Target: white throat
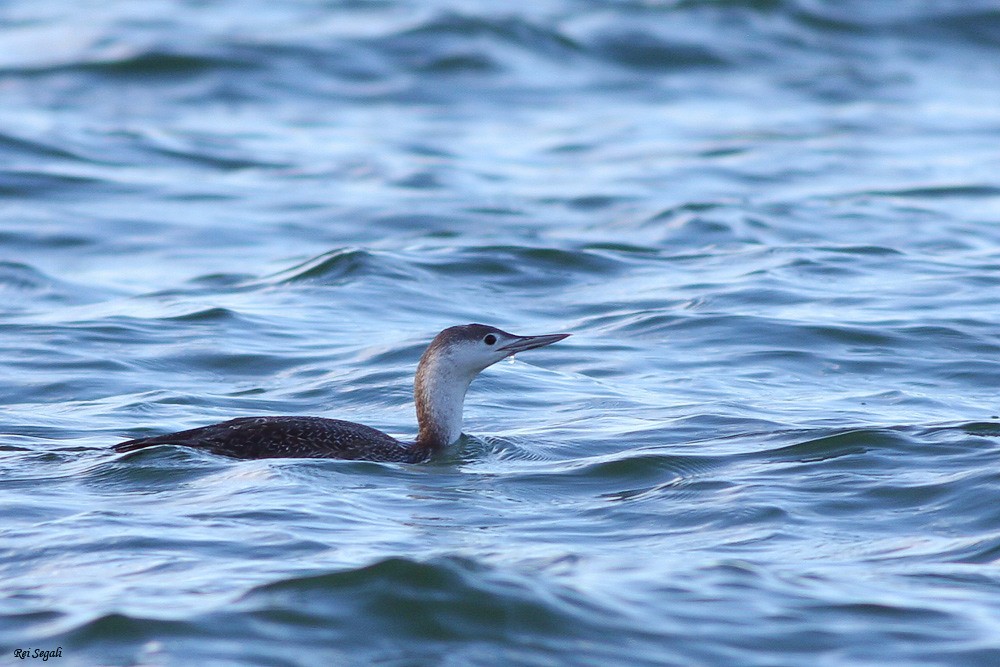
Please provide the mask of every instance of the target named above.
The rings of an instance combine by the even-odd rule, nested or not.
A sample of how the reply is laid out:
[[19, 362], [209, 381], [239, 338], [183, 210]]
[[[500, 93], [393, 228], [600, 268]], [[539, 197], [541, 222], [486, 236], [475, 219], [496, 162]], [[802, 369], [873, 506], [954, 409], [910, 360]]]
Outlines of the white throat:
[[458, 440], [462, 432], [464, 399], [469, 386], [477, 373], [472, 373], [456, 364], [446, 353], [429, 352], [421, 360], [416, 374], [414, 395], [419, 428], [418, 442], [426, 447], [437, 448], [449, 445]]

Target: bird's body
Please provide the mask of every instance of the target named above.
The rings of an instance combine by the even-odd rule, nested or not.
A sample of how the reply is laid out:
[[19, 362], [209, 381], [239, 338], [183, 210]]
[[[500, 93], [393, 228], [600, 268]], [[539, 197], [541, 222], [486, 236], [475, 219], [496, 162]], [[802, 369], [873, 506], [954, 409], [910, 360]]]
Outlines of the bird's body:
[[467, 388], [479, 371], [518, 352], [543, 346], [565, 338], [569, 334], [556, 334], [540, 336], [516, 336], [486, 325], [472, 324], [445, 329], [434, 339], [421, 358], [416, 375], [414, 392], [419, 428], [415, 443], [404, 443], [374, 428], [347, 421], [317, 417], [277, 416], [239, 418], [212, 425], [164, 435], [126, 441], [115, 446], [115, 451], [126, 452], [157, 445], [180, 445], [238, 458], [330, 458], [395, 462], [420, 462], [457, 440], [461, 434], [463, 402]]
[[117, 451], [125, 452], [163, 444], [187, 446], [226, 456], [249, 459], [266, 458], [331, 458], [396, 462], [418, 462], [427, 458], [430, 452], [407, 445], [379, 430], [360, 424], [342, 420], [304, 416], [268, 416], [264, 417], [242, 417], [216, 424], [164, 435], [127, 441], [114, 446]]

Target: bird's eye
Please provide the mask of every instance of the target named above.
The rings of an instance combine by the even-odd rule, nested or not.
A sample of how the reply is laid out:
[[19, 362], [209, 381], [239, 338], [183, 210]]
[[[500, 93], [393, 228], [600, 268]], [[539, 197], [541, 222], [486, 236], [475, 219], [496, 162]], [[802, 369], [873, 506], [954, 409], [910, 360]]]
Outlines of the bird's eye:
[[484, 338], [483, 341], [488, 345], [493, 345], [496, 343], [497, 339], [495, 335], [491, 334], [487, 334]]

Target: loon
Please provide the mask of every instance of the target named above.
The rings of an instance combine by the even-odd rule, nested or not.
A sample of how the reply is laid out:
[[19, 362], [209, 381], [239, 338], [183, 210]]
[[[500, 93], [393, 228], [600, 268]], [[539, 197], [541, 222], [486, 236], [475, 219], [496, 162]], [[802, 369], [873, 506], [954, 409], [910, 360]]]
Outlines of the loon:
[[481, 323], [446, 328], [434, 338], [420, 359], [415, 377], [414, 394], [419, 431], [414, 443], [404, 443], [381, 431], [358, 423], [321, 417], [285, 416], [243, 417], [208, 426], [157, 436], [130, 440], [113, 446], [116, 452], [127, 452], [157, 445], [181, 445], [240, 459], [283, 458], [329, 458], [391, 462], [421, 463], [457, 440], [461, 436], [463, 403], [468, 387], [477, 374], [489, 366], [516, 353], [545, 346], [566, 338], [571, 334], [518, 336]]

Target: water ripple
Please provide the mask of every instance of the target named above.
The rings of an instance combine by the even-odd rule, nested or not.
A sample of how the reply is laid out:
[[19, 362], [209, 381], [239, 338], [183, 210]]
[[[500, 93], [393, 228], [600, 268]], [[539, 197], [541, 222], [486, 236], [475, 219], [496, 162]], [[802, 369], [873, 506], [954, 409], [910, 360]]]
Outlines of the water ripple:
[[[997, 8], [992, 0], [949, 3], [776, 0], [619, 0], [407, 5], [403, 2], [46, 3], [10, 0], [0, 32], [0, 401], [0, 650], [62, 647], [65, 664], [747, 664], [999, 664], [1000, 453], [997, 180]], [[109, 447], [122, 439], [259, 414], [308, 414], [350, 419], [403, 435], [413, 433], [412, 375], [425, 344], [445, 325], [481, 320], [520, 333], [573, 332], [565, 343], [487, 369], [468, 389], [464, 439], [428, 465], [289, 460], [240, 461], [170, 446], [120, 456]]]

